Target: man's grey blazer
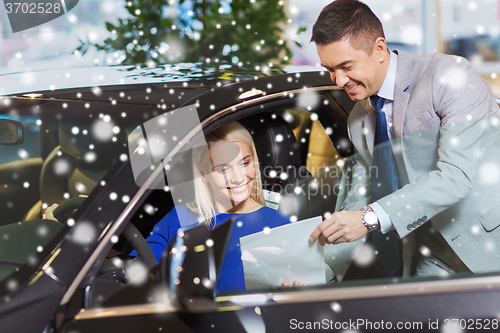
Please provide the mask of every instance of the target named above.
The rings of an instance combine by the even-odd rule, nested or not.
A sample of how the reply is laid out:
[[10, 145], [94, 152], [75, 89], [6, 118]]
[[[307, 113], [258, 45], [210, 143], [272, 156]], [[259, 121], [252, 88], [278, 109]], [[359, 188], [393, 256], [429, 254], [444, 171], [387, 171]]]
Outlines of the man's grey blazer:
[[[393, 124], [396, 136], [391, 142], [399, 170], [405, 170], [408, 183], [397, 191], [377, 201], [389, 216], [399, 237], [404, 238], [425, 223], [430, 222], [470, 270], [475, 273], [500, 270], [500, 118], [500, 111], [489, 86], [464, 58], [442, 54], [422, 55], [413, 55], [397, 50], [398, 59], [393, 108]], [[371, 184], [368, 175], [371, 171], [375, 123], [375, 113], [366, 100], [356, 104], [349, 117], [348, 125], [350, 138], [357, 152], [350, 177], [345, 175], [342, 180], [342, 190], [338, 197], [336, 210], [350, 210], [359, 209], [370, 202], [370, 192]], [[325, 250], [325, 260], [332, 251], [334, 245]]]

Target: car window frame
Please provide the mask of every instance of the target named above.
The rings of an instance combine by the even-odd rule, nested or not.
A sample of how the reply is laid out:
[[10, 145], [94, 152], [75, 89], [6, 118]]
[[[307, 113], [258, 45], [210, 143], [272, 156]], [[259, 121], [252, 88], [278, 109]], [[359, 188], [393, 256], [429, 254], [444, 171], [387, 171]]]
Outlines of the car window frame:
[[[277, 107], [283, 107], [295, 105], [297, 96], [306, 92], [316, 92], [320, 93], [322, 98], [329, 100], [330, 107], [336, 108], [339, 113], [347, 120], [347, 113], [335, 100], [329, 91], [341, 89], [334, 86], [322, 86], [298, 89], [293, 89], [263, 96], [244, 101], [218, 111], [200, 122], [203, 133], [208, 133], [220, 125], [220, 122], [226, 123], [271, 110]], [[116, 234], [117, 231], [122, 230], [132, 217], [134, 212], [140, 208], [137, 206], [146, 201], [154, 187], [154, 183], [158, 181], [158, 177], [164, 172], [161, 163], [151, 174], [132, 199], [115, 223], [103, 238], [103, 243], [110, 240], [111, 234]], [[163, 164], [169, 164], [185, 147], [186, 142], [193, 142], [193, 137], [200, 134], [198, 128], [193, 128], [185, 137], [180, 140], [185, 145], [179, 145], [169, 152], [163, 160]], [[261, 102], [267, 101], [265, 108], [260, 108]], [[66, 296], [62, 299], [66, 303], [69, 301], [70, 297]], [[74, 283], [69, 289], [73, 290], [76, 288]], [[100, 254], [102, 259], [102, 248], [99, 248]], [[94, 253], [92, 257], [97, 257]], [[88, 272], [90, 269], [84, 269]]]

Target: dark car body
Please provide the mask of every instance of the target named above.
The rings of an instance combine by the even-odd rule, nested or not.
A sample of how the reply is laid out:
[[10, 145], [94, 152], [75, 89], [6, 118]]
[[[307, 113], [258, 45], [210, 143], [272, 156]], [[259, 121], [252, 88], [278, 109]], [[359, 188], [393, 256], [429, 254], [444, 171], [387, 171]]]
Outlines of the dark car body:
[[[167, 272], [171, 263], [167, 253], [160, 265], [148, 265], [141, 283], [125, 283], [117, 276], [122, 270], [119, 264], [105, 270], [106, 258], [111, 248], [124, 252], [131, 249], [120, 234], [128, 234], [129, 243], [134, 231], [127, 231], [126, 225], [134, 224], [145, 237], [152, 228], [174, 205], [171, 195], [158, 180], [163, 166], [157, 161], [151, 161], [152, 171], [138, 178], [131, 162], [136, 152], [128, 152], [126, 144], [113, 146], [104, 151], [119, 158], [109, 162], [84, 201], [70, 220], [60, 222], [40, 220], [44, 205], [45, 188], [54, 189], [57, 177], [49, 175], [49, 185], [43, 174], [49, 159], [57, 159], [58, 150], [82, 152], [80, 156], [70, 156], [81, 173], [94, 175], [97, 171], [84, 169], [87, 146], [98, 147], [99, 143], [79, 147], [83, 131], [95, 130], [93, 119], [110, 119], [120, 128], [115, 135], [129, 134], [144, 123], [167, 112], [186, 106], [194, 105], [204, 134], [232, 121], [239, 121], [253, 131], [268, 133], [254, 136], [263, 167], [281, 164], [310, 172], [305, 176], [290, 174], [286, 178], [263, 171], [265, 187], [271, 190], [279, 184], [282, 189], [304, 183], [306, 188], [318, 178], [333, 186], [340, 180], [340, 173], [332, 177], [323, 175], [326, 166], [345, 166], [354, 152], [348, 139], [347, 120], [353, 104], [344, 91], [333, 85], [326, 71], [287, 73], [277, 69], [251, 72], [227, 65], [211, 68], [188, 66], [154, 68], [118, 68], [119, 77], [110, 77], [108, 82], [42, 90], [43, 81], [35, 88], [5, 95], [0, 110], [4, 115], [23, 120], [25, 129], [30, 126], [23, 117], [37, 116], [42, 129], [38, 133], [41, 145], [36, 158], [1, 162], [0, 171], [3, 219], [0, 232], [8, 254], [28, 246], [33, 248], [12, 267], [13, 262], [1, 262], [9, 267], [0, 283], [0, 326], [2, 332], [279, 332], [302, 330], [315, 331], [435, 331], [449, 328], [497, 330], [500, 311], [500, 278], [497, 274], [459, 275], [440, 278], [418, 278], [386, 280], [366, 280], [352, 275], [341, 283], [286, 289], [256, 290], [215, 295], [213, 289], [184, 289], [170, 284]], [[299, 219], [332, 213], [336, 196], [313, 196], [294, 193], [280, 210]], [[26, 214], [39, 202], [34, 221], [52, 236], [43, 245], [22, 243], [27, 239], [37, 239], [40, 230], [31, 228]], [[183, 263], [200, 269], [195, 274], [208, 274], [203, 269], [211, 259], [208, 254]], [[280, 132], [289, 144], [287, 154], [276, 152], [274, 144]], [[172, 154], [173, 148], [165, 151], [164, 163], [181, 164], [182, 155]], [[197, 134], [195, 130], [185, 132], [185, 144]], [[66, 191], [61, 201], [80, 195]], [[209, 237], [202, 231], [192, 231], [201, 233], [196, 237]], [[7, 238], [16, 240], [15, 244], [6, 243]], [[80, 139], [64, 139], [73, 134]], [[19, 229], [17, 221], [28, 229]], [[108, 68], [101, 73], [112, 73]], [[59, 136], [50, 136], [56, 130]]]

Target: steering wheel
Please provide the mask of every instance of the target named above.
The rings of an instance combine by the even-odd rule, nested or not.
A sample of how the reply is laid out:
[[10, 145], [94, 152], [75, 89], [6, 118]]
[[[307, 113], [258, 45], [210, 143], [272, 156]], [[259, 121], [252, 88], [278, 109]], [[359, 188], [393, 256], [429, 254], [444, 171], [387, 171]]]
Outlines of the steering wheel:
[[[126, 226], [122, 233], [129, 243], [137, 252], [138, 256], [147, 267], [150, 268], [157, 264], [156, 260], [152, 251], [142, 235], [138, 230], [133, 224], [129, 222]], [[77, 197], [66, 200], [62, 203], [54, 210], [53, 214], [55, 218], [59, 221], [63, 221], [66, 215], [67, 214], [80, 207], [86, 199], [85, 197]]]

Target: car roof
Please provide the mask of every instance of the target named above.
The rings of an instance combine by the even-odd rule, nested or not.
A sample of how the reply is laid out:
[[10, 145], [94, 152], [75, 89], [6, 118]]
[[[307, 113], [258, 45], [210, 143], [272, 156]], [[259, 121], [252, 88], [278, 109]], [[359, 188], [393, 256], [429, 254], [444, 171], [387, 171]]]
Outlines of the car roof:
[[[160, 112], [167, 112], [191, 102], [196, 103], [205, 92], [214, 92], [200, 99], [210, 104], [223, 104], [239, 102], [241, 93], [254, 88], [262, 90], [265, 94], [318, 85], [332, 85], [328, 75], [317, 75], [320, 68], [309, 66], [283, 66], [244, 68], [236, 65], [224, 64], [213, 66], [198, 64], [179, 64], [177, 65], [159, 65], [154, 67], [126, 66], [89, 67], [21, 73], [1, 76], [3, 84], [0, 88], [9, 93], [0, 95], [0, 114], [11, 110], [58, 101], [80, 103], [89, 102], [108, 105], [138, 105], [156, 109]], [[304, 73], [300, 81], [296, 76], [300, 76], [299, 72]], [[212, 113], [212, 109], [207, 109], [207, 114]], [[316, 71], [315, 76], [308, 72]], [[293, 80], [288, 78], [293, 75]]]
[[276, 65], [270, 66], [240, 66], [226, 63], [216, 64], [187, 63], [157, 65], [150, 67], [138, 65], [98, 66], [31, 71], [0, 75], [2, 82], [0, 89], [0, 96], [37, 92], [45, 92], [47, 96], [52, 92], [68, 89], [102, 86], [124, 86], [148, 83], [153, 84], [165, 83], [186, 82], [200, 84], [209, 84], [221, 81], [228, 82], [237, 82], [257, 77], [267, 76], [300, 71], [318, 71], [319, 67], [293, 65], [287, 66]]

